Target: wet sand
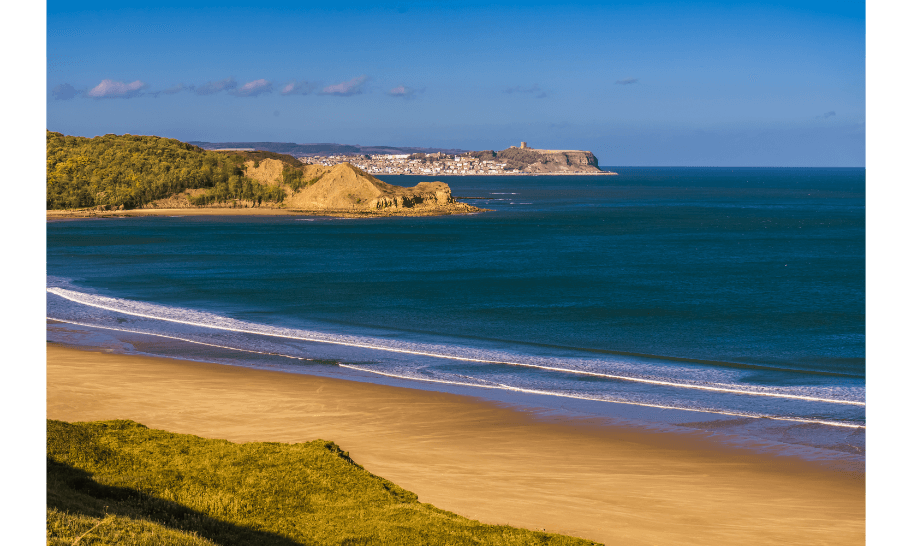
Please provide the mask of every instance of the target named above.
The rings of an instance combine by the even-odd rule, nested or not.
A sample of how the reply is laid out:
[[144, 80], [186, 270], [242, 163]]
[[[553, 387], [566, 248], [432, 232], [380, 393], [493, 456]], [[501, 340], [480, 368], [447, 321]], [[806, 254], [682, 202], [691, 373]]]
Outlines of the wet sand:
[[167, 359], [91, 352], [47, 344], [47, 417], [69, 421], [131, 419], [153, 428], [239, 442], [252, 441], [302, 442], [318, 438], [335, 441], [366, 469], [416, 493], [421, 501], [481, 521], [559, 532], [612, 544], [646, 545], [763, 544], [863, 544], [865, 540], [865, 478], [863, 473], [841, 471], [789, 457], [775, 457], [727, 447], [698, 434], [670, 434], [570, 420], [557, 422], [471, 397], [285, 373]]

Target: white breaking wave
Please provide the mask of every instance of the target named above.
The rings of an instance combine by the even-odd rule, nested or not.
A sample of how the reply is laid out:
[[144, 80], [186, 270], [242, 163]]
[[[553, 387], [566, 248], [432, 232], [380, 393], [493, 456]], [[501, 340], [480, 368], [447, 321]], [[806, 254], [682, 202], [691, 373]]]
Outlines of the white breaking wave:
[[60, 322], [74, 325], [122, 332], [126, 333], [139, 334], [176, 340], [201, 345], [243, 352], [273, 356], [278, 356], [286, 358], [307, 361], [313, 361], [314, 359], [274, 352], [264, 351], [260, 351], [210, 343], [200, 341], [177, 336], [124, 328], [117, 328], [109, 326], [105, 326], [48, 316], [45, 318]]
[[[738, 417], [761, 418], [783, 421], [818, 424], [838, 427], [867, 429], [865, 425], [854, 424], [832, 421], [794, 418], [743, 413], [703, 408], [693, 408], [663, 405], [604, 397], [590, 397], [568, 393], [518, 387], [479, 379], [475, 383], [451, 381], [390, 373], [359, 366], [336, 363], [338, 367], [394, 378], [460, 386], [475, 387], [560, 397], [591, 401], [626, 404], [644, 407], [707, 413]], [[159, 337], [212, 347], [251, 353], [282, 357], [297, 360], [312, 361], [314, 359], [273, 352], [254, 350], [203, 342], [186, 338], [157, 333], [98, 325], [51, 317], [46, 318], [74, 325]]]
[[865, 425], [854, 424], [834, 421], [794, 418], [733, 412], [720, 410], [661, 405], [635, 401], [585, 396], [544, 390], [524, 388], [502, 384], [492, 385], [459, 382], [428, 378], [400, 375], [374, 370], [369, 368], [338, 363], [340, 367], [394, 378], [453, 385], [513, 391], [517, 392], [555, 396], [591, 401], [626, 404], [652, 408], [709, 413], [731, 416], [794, 422], [817, 424], [840, 427], [866, 429]]
[[105, 310], [144, 318], [226, 331], [329, 344], [452, 360], [533, 368], [547, 371], [582, 375], [661, 386], [715, 392], [798, 400], [865, 407], [865, 402], [745, 389], [723, 384], [705, 385], [581, 370], [570, 368], [487, 358], [477, 358], [452, 353], [451, 347], [399, 342], [398, 346], [392, 346], [379, 339], [357, 336], [338, 335], [306, 330], [284, 328], [247, 322], [204, 312], [84, 293], [58, 287], [48, 287], [47, 292], [76, 303]]

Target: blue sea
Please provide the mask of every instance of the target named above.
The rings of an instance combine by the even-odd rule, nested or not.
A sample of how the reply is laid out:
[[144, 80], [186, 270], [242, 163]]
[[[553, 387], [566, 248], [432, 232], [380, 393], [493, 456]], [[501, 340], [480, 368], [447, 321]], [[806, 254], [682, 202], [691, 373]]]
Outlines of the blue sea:
[[798, 453], [806, 457], [863, 461], [865, 421], [865, 169], [799, 168], [609, 168], [619, 176], [380, 177], [400, 186], [433, 179], [448, 182], [457, 198], [492, 211], [460, 216], [353, 219], [314, 217], [164, 217], [73, 220], [47, 223], [47, 340], [123, 353], [167, 356], [465, 394], [545, 415], [601, 419], [609, 423], [726, 435], [777, 453]]

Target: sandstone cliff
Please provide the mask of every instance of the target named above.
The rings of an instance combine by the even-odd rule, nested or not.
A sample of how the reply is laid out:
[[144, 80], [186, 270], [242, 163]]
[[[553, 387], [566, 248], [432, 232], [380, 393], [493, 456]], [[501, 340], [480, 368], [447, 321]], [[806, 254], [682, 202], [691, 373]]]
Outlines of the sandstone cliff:
[[348, 163], [342, 163], [331, 167], [326, 167], [311, 165], [305, 167], [305, 176], [317, 178], [315, 182], [288, 196], [285, 201], [288, 208], [308, 210], [335, 210], [402, 211], [408, 209], [423, 209], [452, 207], [459, 204], [453, 199], [449, 186], [441, 182], [423, 182], [411, 188], [396, 186], [383, 182]]
[[[445, 214], [478, 211], [482, 209], [455, 201], [447, 184], [440, 182], [422, 182], [413, 187], [402, 187], [388, 184], [345, 162], [331, 167], [316, 165], [301, 165], [305, 182], [300, 188], [286, 187], [285, 209], [341, 213], [412, 214]], [[265, 159], [258, 162], [248, 161], [245, 175], [263, 184], [282, 184], [283, 161]]]
[[252, 160], [245, 162], [246, 171], [245, 172], [246, 176], [263, 184], [275, 185], [282, 183], [282, 173], [287, 163], [276, 159], [267, 158], [262, 160], [256, 161]]

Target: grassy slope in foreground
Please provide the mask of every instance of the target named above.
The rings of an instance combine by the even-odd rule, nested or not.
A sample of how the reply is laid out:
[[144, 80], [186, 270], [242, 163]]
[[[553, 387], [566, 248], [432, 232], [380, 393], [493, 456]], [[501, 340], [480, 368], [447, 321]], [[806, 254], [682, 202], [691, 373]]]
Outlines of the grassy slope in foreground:
[[239, 444], [150, 429], [132, 421], [77, 423], [47, 420], [47, 544], [71, 544], [82, 535], [79, 544], [286, 544], [448, 544], [559, 545], [594, 544], [585, 540], [505, 526], [486, 525], [417, 501], [416, 495], [364, 470], [334, 443], [320, 440], [296, 444], [250, 442]]

